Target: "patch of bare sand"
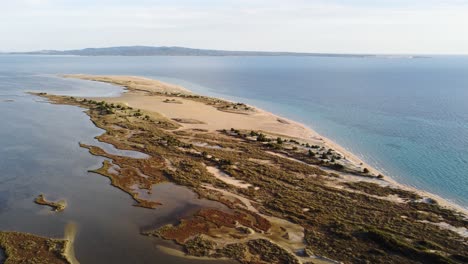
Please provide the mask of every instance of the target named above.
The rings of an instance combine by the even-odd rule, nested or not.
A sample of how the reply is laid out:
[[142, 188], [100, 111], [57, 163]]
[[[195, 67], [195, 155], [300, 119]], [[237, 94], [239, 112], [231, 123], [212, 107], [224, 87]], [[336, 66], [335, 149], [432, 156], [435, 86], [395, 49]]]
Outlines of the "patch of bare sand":
[[192, 92], [180, 86], [167, 83], [152, 79], [142, 77], [132, 76], [108, 75], [110, 76], [96, 75], [74, 74], [66, 74], [61, 77], [67, 78], [71, 78], [84, 80], [104, 82], [119, 85], [126, 87], [131, 85], [134, 89], [139, 90], [152, 92], [173, 93], [193, 94]]
[[206, 168], [208, 172], [215, 176], [218, 179], [228, 184], [241, 188], [245, 189], [251, 186], [253, 186], [252, 185], [236, 179], [227, 174], [215, 167], [209, 166], [206, 167]]
[[103, 100], [113, 103], [120, 103], [132, 107], [141, 109], [147, 111], [159, 113], [168, 118], [174, 120], [197, 120], [197, 122], [180, 122], [183, 128], [198, 129], [204, 129], [212, 131], [232, 128], [246, 130], [260, 130], [307, 139], [313, 139], [315, 134], [303, 127], [290, 123], [279, 122], [277, 117], [267, 112], [259, 110], [257, 112], [247, 115], [221, 111], [209, 105], [191, 100], [182, 98], [177, 99], [183, 104], [172, 104], [164, 103], [164, 99], [168, 99], [171, 97], [157, 96], [149, 96], [141, 93], [133, 92], [128, 92], [119, 97], [113, 98], [96, 98], [96, 100]]

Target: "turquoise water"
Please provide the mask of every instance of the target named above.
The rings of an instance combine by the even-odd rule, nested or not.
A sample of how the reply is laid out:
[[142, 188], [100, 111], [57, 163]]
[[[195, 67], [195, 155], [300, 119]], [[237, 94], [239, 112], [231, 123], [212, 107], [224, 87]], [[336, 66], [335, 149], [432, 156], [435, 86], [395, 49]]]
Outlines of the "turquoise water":
[[[437, 57], [420, 59], [388, 58], [325, 58], [303, 57], [93, 57], [5, 56], [0, 58], [0, 84], [10, 76], [15, 76], [10, 81], [16, 89], [24, 90], [45, 89], [52, 86], [56, 91], [67, 84], [48, 75], [63, 73], [117, 74], [140, 75], [157, 78], [182, 84], [199, 93], [247, 102], [281, 115], [305, 123], [320, 133], [342, 145], [399, 182], [438, 194], [468, 208], [468, 57]], [[69, 81], [85, 90], [86, 84], [75, 81]]]

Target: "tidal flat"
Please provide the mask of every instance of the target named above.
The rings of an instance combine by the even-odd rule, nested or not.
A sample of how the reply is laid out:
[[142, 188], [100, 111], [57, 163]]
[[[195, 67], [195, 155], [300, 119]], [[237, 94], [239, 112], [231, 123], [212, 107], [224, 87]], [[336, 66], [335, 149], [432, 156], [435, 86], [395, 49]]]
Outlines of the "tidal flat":
[[[80, 98], [39, 94], [54, 103], [84, 107], [95, 125], [105, 130], [98, 140], [114, 145], [117, 149], [138, 151], [151, 157], [143, 164], [135, 158], [112, 155], [95, 146], [84, 145], [92, 154], [107, 158], [98, 172], [111, 179], [113, 185], [132, 195], [136, 204], [154, 208], [158, 202], [140, 193], [152, 191], [152, 185], [170, 182], [190, 188], [201, 198], [211, 199], [224, 206], [215, 209], [206, 207], [179, 218], [178, 223], [147, 229], [141, 234], [175, 241], [182, 246], [185, 253], [199, 257], [228, 258], [245, 263], [306, 263], [339, 261], [357, 263], [461, 263], [466, 262], [468, 249], [466, 236], [443, 227], [439, 223], [466, 229], [468, 223], [464, 214], [440, 205], [436, 200], [430, 199], [412, 191], [389, 186], [382, 175], [349, 160], [342, 153], [308, 137], [300, 137], [305, 132], [290, 122], [280, 122], [277, 118], [245, 105], [168, 89], [161, 90], [155, 85], [143, 90], [137, 79], [87, 76], [86, 79], [106, 82], [125, 86], [130, 91], [120, 98], [104, 99]], [[250, 186], [231, 184], [210, 173], [210, 167]], [[178, 107], [174, 113], [180, 116], [169, 116], [156, 112], [157, 101], [169, 107]], [[178, 123], [172, 118], [192, 118], [185, 110], [204, 122], [195, 124]], [[182, 104], [168, 104], [163, 101], [169, 98], [180, 100]], [[150, 102], [156, 105], [154, 109], [149, 107]], [[224, 120], [218, 120], [220, 112]]]

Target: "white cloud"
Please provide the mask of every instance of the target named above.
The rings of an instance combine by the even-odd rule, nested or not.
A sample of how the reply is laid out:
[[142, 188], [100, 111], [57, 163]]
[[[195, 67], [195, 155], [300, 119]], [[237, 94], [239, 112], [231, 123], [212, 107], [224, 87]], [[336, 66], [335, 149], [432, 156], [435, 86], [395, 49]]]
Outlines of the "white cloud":
[[464, 31], [468, 26], [468, 6], [462, 1], [455, 0], [443, 1], [404, 1], [400, 0], [376, 2], [368, 0], [347, 1], [343, 0], [324, 1], [318, 0], [301, 0], [283, 1], [277, 0], [199, 1], [197, 6], [191, 1], [150, 1], [145, 0], [121, 2], [116, 0], [96, 1], [84, 0], [80, 1], [64, 0], [21, 0], [5, 4], [0, 11], [0, 34], [5, 37], [0, 44], [0, 49], [5, 50], [64, 49], [97, 46], [130, 45], [173, 45], [208, 48], [247, 50], [282, 50], [320, 52], [389, 53], [468, 53], [468, 35]]

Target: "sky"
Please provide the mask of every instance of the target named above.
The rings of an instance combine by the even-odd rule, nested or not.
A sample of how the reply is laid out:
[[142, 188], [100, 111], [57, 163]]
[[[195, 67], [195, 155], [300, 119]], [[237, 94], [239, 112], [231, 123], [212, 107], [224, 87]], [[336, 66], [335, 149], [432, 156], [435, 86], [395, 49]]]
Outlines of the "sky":
[[234, 50], [315, 52], [330, 53], [430, 54], [468, 54], [468, 0], [234, 0], [170, 0], [0, 0], [0, 51], [24, 51], [50, 49], [77, 49], [89, 47], [102, 47], [136, 45], [157, 46], [181, 46], [195, 48]]

